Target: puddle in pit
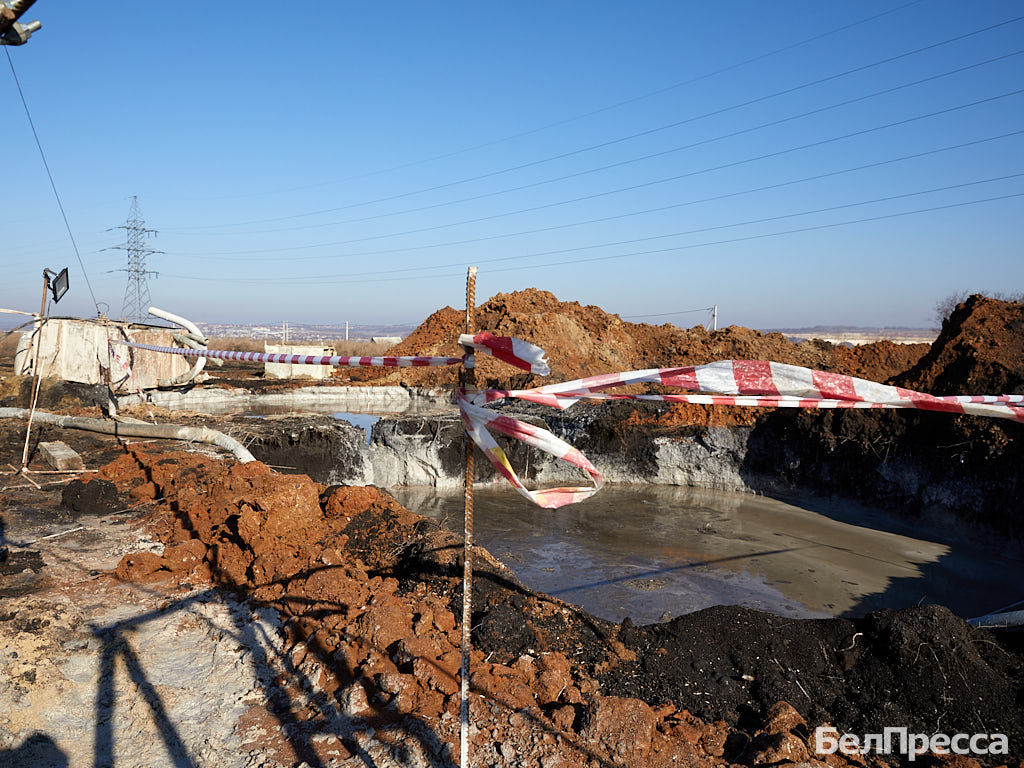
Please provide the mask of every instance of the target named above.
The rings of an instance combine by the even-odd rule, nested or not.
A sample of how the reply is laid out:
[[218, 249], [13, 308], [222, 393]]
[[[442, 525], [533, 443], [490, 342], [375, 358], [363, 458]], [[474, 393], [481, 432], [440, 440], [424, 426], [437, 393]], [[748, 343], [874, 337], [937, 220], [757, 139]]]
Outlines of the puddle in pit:
[[[942, 603], [967, 618], [1024, 598], [1018, 585], [1024, 583], [1024, 563], [905, 530], [884, 514], [857, 505], [813, 500], [797, 506], [772, 498], [671, 487], [609, 486], [582, 504], [555, 510], [538, 509], [510, 489], [478, 486], [475, 495], [475, 540], [512, 568], [526, 585], [578, 605], [599, 616], [619, 622], [628, 615], [636, 623], [650, 623], [718, 604], [740, 604], [794, 617], [860, 615], [881, 608], [897, 608], [920, 603]], [[401, 503], [428, 517], [447, 518], [450, 529], [462, 532], [463, 493], [407, 488], [391, 490]]]

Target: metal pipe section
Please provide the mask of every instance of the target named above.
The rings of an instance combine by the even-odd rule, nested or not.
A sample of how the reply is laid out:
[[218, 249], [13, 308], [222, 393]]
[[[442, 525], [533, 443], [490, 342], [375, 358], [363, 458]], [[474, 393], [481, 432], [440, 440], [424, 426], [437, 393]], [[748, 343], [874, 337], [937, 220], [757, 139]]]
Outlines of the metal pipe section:
[[[158, 308], [151, 306], [147, 310], [148, 314], [178, 325], [186, 329], [200, 346], [186, 345], [194, 349], [206, 349], [209, 340], [198, 327], [188, 319]], [[206, 363], [206, 357], [198, 357], [191, 370], [177, 377], [158, 381], [158, 387], [167, 388], [186, 385], [195, 381], [197, 376], [203, 371]]]
[[[33, 415], [34, 421], [62, 428], [67, 428], [125, 437], [137, 437], [181, 440], [188, 442], [197, 442], [213, 445], [228, 451], [241, 463], [249, 463], [257, 459], [237, 440], [221, 432], [204, 427], [191, 427], [168, 424], [158, 425], [142, 423], [129, 423], [72, 416], [67, 416], [37, 411]], [[28, 418], [30, 410], [21, 408], [0, 408], [0, 418]]]
[[35, 0], [13, 0], [13, 2], [5, 3], [0, 3], [0, 45], [22, 45], [26, 43], [33, 33], [41, 29], [42, 25], [37, 19], [23, 24], [18, 21], [23, 14], [32, 6]]
[[[189, 333], [187, 334], [172, 334], [172, 339], [181, 346], [196, 350], [207, 350], [206, 344], [199, 341], [194, 334]], [[217, 358], [204, 358], [211, 364], [221, 368], [224, 364], [224, 360]]]

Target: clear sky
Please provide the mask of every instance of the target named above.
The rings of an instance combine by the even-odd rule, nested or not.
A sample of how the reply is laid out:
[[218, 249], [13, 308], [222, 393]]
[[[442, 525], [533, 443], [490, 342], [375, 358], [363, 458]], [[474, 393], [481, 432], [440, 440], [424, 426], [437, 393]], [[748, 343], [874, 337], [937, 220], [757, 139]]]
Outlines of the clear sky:
[[[721, 322], [765, 328], [822, 324], [930, 326], [936, 300], [961, 290], [1024, 290], [1024, 4], [1009, 1], [865, 0], [858, 2], [421, 2], [204, 3], [136, 2], [71, 3], [39, 0], [26, 17], [44, 23], [26, 46], [8, 48], [100, 309], [120, 318], [125, 292], [125, 252], [103, 249], [119, 244], [134, 194], [160, 253], [149, 257], [151, 303], [201, 322], [412, 323], [444, 305], [462, 306], [466, 265], [479, 265], [478, 299], [531, 286], [632, 318], [719, 305]], [[5, 54], [0, 56], [0, 108], [4, 153], [0, 307], [38, 309], [42, 268], [71, 267], [72, 289], [55, 312], [91, 316], [97, 313], [52, 191]], [[696, 313], [648, 318], [690, 326], [706, 319]]]

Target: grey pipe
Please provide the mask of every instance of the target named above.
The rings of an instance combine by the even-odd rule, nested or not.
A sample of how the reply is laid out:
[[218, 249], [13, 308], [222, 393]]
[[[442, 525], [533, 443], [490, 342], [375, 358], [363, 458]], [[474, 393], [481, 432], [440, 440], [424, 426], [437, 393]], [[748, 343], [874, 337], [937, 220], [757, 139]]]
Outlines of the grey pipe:
[[[207, 350], [206, 343], [198, 341], [193, 334], [172, 334], [172, 339], [181, 346], [196, 350]], [[205, 358], [208, 363], [220, 367], [224, 365], [224, 360], [217, 358]]]
[[[34, 421], [64, 428], [68, 428], [118, 436], [173, 439], [214, 445], [228, 451], [242, 463], [249, 463], [257, 459], [237, 440], [221, 432], [204, 427], [191, 427], [167, 424], [163, 425], [129, 423], [72, 416], [67, 416], [37, 411], [33, 415]], [[0, 418], [28, 418], [30, 410], [21, 408], [0, 408]]]
[[[186, 329], [197, 341], [202, 346], [198, 348], [206, 348], [208, 341], [206, 337], [198, 327], [188, 319], [158, 308], [151, 306], [146, 311], [151, 315], [176, 324]], [[158, 388], [168, 388], [185, 385], [196, 380], [197, 376], [201, 373], [206, 363], [206, 357], [199, 357], [195, 362], [190, 370], [179, 376], [168, 379], [162, 379], [158, 381]]]

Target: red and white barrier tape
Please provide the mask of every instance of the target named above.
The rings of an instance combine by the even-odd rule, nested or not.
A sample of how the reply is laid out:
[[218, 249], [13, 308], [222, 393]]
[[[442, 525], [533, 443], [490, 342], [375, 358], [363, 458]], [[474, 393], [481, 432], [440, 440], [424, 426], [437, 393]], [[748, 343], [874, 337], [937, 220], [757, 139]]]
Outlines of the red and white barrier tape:
[[[582, 399], [617, 400], [640, 400], [717, 405], [808, 408], [907, 408], [1024, 421], [1024, 395], [936, 396], [849, 376], [773, 362], [728, 360], [703, 365], [606, 374], [524, 390], [457, 391], [457, 402], [468, 434], [502, 475], [524, 496], [544, 508], [555, 508], [585, 500], [603, 487], [602, 475], [582, 453], [547, 430], [482, 408], [485, 403], [507, 398], [522, 399], [564, 410]], [[363, 357], [291, 355], [275, 353], [253, 353], [161, 347], [114, 340], [129, 347], [190, 357], [204, 356], [243, 361], [341, 366], [388, 366], [409, 367], [472, 364], [472, 353], [461, 357]], [[522, 482], [489, 430], [492, 429], [586, 471], [594, 483], [593, 487], [565, 487], [529, 491]], [[541, 375], [550, 373], [543, 349], [518, 339], [483, 332], [459, 337], [461, 346], [484, 352], [524, 370]], [[678, 387], [688, 393], [661, 395], [610, 394], [605, 390], [641, 383]]]
[[[581, 399], [615, 400], [619, 399], [767, 407], [830, 408], [906, 408], [1007, 419], [1024, 422], [1024, 395], [937, 396], [845, 375], [820, 371], [775, 362], [727, 360], [698, 366], [644, 370], [607, 374], [525, 390], [486, 390], [474, 394], [468, 399], [476, 404], [507, 398], [524, 399], [564, 410]], [[702, 394], [640, 395], [608, 394], [605, 390], [640, 383], [648, 383], [677, 387]]]
[[[470, 393], [459, 390], [458, 403], [468, 433], [502, 475], [523, 495], [542, 507], [555, 508], [587, 499], [601, 488], [604, 481], [595, 467], [579, 451], [547, 431], [482, 408], [483, 403], [513, 397], [564, 409], [583, 399], [616, 400], [621, 399], [721, 405], [810, 408], [906, 408], [1002, 418], [1024, 422], [1024, 395], [935, 396], [844, 375], [771, 362], [755, 361], [721, 361], [705, 365], [607, 374], [525, 390], [486, 390]], [[487, 427], [546, 452], [587, 472], [595, 482], [594, 488], [560, 488], [531, 491], [525, 488]], [[703, 394], [656, 395], [610, 394], [604, 390], [639, 383], [674, 386]]]
[[[543, 508], [556, 508], [581, 501], [595, 494], [603, 485], [603, 479], [600, 473], [580, 451], [545, 429], [485, 409], [468, 401], [465, 390], [459, 389], [457, 393], [457, 399], [464, 425], [472, 439], [501, 474], [524, 496]], [[531, 491], [526, 488], [512, 467], [505, 452], [495, 441], [488, 428], [556, 457], [585, 471], [594, 482], [594, 487], [563, 487]]]
[[[423, 356], [326, 356], [211, 350], [197, 350], [184, 348], [155, 346], [113, 339], [112, 343], [149, 351], [191, 357], [204, 357], [240, 361], [289, 364], [321, 365], [339, 367], [420, 367], [453, 365], [463, 363], [465, 357]], [[542, 349], [519, 339], [495, 336], [486, 331], [473, 335], [462, 335], [459, 340], [460, 345], [481, 351], [527, 371], [545, 376], [550, 372]]]
[[459, 339], [459, 344], [465, 347], [470, 347], [489, 354], [511, 365], [538, 375], [548, 375], [550, 371], [543, 349], [520, 339], [512, 337], [502, 337], [494, 336], [490, 332], [484, 331], [474, 335], [462, 334]]
[[114, 343], [138, 349], [161, 353], [180, 355], [186, 357], [202, 357], [241, 361], [290, 364], [320, 365], [342, 367], [418, 367], [451, 365], [462, 363], [462, 357], [378, 356], [326, 356], [211, 350], [205, 349], [201, 350], [173, 347], [163, 347], [115, 340]]

